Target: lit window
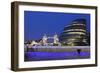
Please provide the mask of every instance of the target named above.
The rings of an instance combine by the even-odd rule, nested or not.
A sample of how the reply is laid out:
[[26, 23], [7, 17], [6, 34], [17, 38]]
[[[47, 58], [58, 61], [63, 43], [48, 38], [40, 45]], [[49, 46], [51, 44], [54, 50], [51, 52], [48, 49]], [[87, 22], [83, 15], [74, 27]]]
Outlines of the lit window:
[[71, 24], [74, 25], [81, 25], [85, 26], [85, 24]]
[[79, 31], [86, 32], [86, 30], [80, 29], [72, 29], [63, 31], [64, 32], [75, 31]]
[[69, 32], [66, 34], [80, 34], [81, 36], [81, 34], [85, 35], [85, 33], [81, 32]]

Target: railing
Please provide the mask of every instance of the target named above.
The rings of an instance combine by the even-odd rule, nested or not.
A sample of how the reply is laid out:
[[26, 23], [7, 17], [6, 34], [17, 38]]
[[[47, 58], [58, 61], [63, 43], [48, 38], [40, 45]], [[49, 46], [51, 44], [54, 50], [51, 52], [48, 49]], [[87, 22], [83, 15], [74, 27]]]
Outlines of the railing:
[[90, 46], [33, 46], [32, 48], [28, 48], [27, 51], [32, 51], [45, 52], [71, 52], [76, 51], [76, 53], [78, 49], [79, 50], [85, 52], [89, 52], [90, 50]]

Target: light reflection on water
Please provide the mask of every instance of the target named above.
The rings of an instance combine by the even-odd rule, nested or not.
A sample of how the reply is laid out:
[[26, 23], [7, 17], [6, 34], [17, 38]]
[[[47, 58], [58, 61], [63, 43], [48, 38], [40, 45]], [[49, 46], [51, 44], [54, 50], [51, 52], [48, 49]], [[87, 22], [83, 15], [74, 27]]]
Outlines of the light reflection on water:
[[25, 52], [25, 61], [35, 61], [48, 60], [57, 60], [70, 59], [79, 59], [86, 58], [90, 58], [90, 52], [80, 52], [80, 54], [77, 52]]

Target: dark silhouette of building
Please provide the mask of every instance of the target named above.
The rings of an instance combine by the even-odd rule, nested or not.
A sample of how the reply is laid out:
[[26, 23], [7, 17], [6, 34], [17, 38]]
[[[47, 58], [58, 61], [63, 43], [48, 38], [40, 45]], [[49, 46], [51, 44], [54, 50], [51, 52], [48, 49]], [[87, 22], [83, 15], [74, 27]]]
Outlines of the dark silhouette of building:
[[60, 37], [60, 43], [61, 41], [62, 45], [73, 46], [83, 46], [90, 45], [90, 41], [89, 37], [90, 39], [90, 34], [87, 33], [86, 26], [86, 20], [84, 19], [77, 19], [73, 21], [72, 20], [71, 24], [68, 25], [64, 27], [63, 31], [60, 36], [59, 39]]

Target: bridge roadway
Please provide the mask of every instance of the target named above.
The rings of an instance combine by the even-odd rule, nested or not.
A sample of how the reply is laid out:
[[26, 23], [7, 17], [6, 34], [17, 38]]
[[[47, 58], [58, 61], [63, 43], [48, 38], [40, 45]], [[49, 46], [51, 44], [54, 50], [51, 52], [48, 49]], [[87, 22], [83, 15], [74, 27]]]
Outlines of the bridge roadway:
[[28, 51], [41, 52], [74, 52], [78, 50], [79, 48], [81, 52], [90, 52], [90, 46], [33, 46], [32, 48], [28, 49]]

